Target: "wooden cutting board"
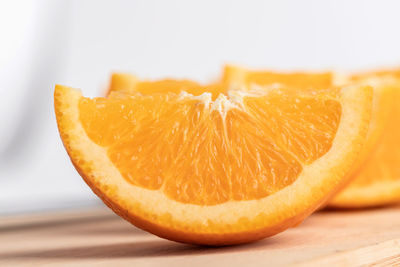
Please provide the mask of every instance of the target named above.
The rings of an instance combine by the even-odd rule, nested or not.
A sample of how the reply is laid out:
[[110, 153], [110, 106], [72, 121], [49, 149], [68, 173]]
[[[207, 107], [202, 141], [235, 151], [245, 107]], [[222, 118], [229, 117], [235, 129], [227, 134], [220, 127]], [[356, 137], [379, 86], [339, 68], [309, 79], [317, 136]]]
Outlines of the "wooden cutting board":
[[105, 208], [24, 216], [0, 217], [0, 266], [109, 266], [208, 266], [328, 266], [400, 266], [400, 206], [382, 209], [353, 211], [324, 211], [316, 213], [300, 225], [271, 238], [247, 245], [216, 248], [200, 247], [181, 244], [162, 239], [135, 228]]

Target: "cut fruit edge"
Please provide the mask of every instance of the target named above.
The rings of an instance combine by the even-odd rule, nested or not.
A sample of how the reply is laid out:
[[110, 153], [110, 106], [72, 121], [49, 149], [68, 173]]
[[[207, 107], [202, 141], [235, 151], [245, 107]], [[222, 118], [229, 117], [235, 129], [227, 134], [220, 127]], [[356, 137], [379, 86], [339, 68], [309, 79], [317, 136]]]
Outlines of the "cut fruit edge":
[[[391, 126], [391, 116], [393, 116], [393, 111], [396, 107], [396, 96], [400, 90], [399, 83], [391, 78], [378, 79], [374, 78], [366, 81], [362, 84], [368, 84], [373, 86], [374, 92], [372, 112], [372, 116], [365, 146], [352, 173], [352, 180], [362, 179], [363, 172], [363, 168], [369, 164], [377, 164], [371, 161], [372, 156], [384, 140], [384, 131]], [[331, 200], [328, 204], [329, 207], [338, 208], [361, 208], [382, 206], [399, 202], [400, 198], [400, 180], [385, 180], [377, 179], [370, 184], [359, 185], [355, 183], [351, 182], [336, 195]]]
[[165, 238], [181, 242], [212, 245], [223, 245], [243, 243], [273, 235], [299, 223], [331, 197], [334, 192], [346, 181], [346, 176], [354, 163], [364, 144], [371, 115], [372, 87], [348, 87], [341, 90], [339, 98], [342, 105], [341, 121], [331, 148], [325, 155], [305, 167], [295, 182], [274, 194], [258, 200], [233, 201], [211, 206], [202, 206], [177, 202], [167, 197], [160, 191], [150, 190], [135, 186], [125, 180], [107, 156], [106, 148], [99, 146], [90, 140], [80, 122], [78, 104], [82, 96], [80, 91], [57, 84], [54, 95], [55, 108], [59, 131], [65, 147], [74, 165], [85, 181], [102, 200], [119, 215], [138, 227]]
[[397, 84], [396, 80], [389, 78], [369, 78], [362, 82], [356, 83], [353, 82], [353, 84], [358, 84], [361, 86], [373, 86], [373, 97], [372, 112], [369, 130], [368, 130], [366, 147], [363, 150], [363, 154], [360, 158], [360, 166], [364, 163], [374, 149], [379, 145], [380, 139], [388, 125], [389, 119], [392, 112], [396, 105], [394, 95], [396, 95], [396, 91], [400, 90], [399, 86]]
[[330, 201], [328, 206], [334, 208], [356, 208], [375, 207], [398, 203], [400, 194], [400, 180], [398, 181], [380, 181], [368, 186], [363, 186], [347, 188], [341, 192], [338, 196], [334, 198]]

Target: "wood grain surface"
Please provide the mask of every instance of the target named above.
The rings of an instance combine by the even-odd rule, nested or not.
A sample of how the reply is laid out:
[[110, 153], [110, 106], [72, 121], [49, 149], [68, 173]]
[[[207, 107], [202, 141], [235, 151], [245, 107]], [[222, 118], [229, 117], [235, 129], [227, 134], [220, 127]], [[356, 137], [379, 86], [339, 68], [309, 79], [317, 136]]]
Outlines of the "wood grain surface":
[[200, 247], [181, 244], [162, 239], [137, 229], [115, 215], [106, 208], [87, 210], [7, 217], [0, 217], [0, 266], [173, 266], [288, 266], [400, 266], [400, 206], [381, 209], [351, 211], [321, 211], [313, 215], [300, 225], [271, 238], [247, 245], [216, 248]]

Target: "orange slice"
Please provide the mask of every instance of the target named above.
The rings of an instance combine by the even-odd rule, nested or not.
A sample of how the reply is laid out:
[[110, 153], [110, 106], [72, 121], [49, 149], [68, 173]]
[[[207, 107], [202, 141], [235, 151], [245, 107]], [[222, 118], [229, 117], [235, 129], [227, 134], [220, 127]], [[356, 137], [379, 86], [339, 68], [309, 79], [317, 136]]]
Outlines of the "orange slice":
[[189, 80], [180, 80], [168, 79], [153, 81], [146, 81], [140, 80], [135, 76], [130, 74], [122, 73], [113, 73], [111, 77], [110, 85], [108, 90], [107, 95], [113, 92], [124, 92], [126, 93], [139, 92], [143, 94], [148, 94], [169, 92], [174, 93], [180, 93], [183, 91], [192, 94], [196, 96], [200, 95], [206, 91], [211, 94], [213, 101], [221, 93], [225, 93], [228, 88], [226, 84], [219, 82], [203, 85], [193, 81]]
[[262, 70], [256, 71], [233, 65], [226, 65], [224, 69], [223, 77], [222, 79], [224, 83], [229, 84], [232, 88], [251, 87], [252, 85], [265, 86], [276, 84], [282, 84], [286, 86], [301, 89], [326, 89], [332, 87], [333, 81], [333, 74], [330, 72], [321, 72], [317, 73], [305, 72], [289, 72], [285, 73], [281, 72], [275, 72]]
[[381, 71], [375, 73], [354, 75], [350, 79], [354, 82], [359, 82], [374, 85], [374, 98], [371, 124], [365, 147], [360, 155], [360, 159], [353, 174], [353, 182], [338, 194], [329, 204], [330, 206], [348, 208], [357, 208], [379, 206], [400, 202], [400, 110], [399, 106], [400, 102], [400, 79], [395, 80], [396, 74], [400, 77], [400, 72]]
[[341, 89], [301, 91], [283, 88], [271, 88], [267, 91], [244, 92], [230, 90], [213, 100], [209, 93], [194, 96], [185, 92], [178, 94], [169, 92], [145, 94], [134, 92], [113, 92], [106, 98], [84, 98], [78, 90], [62, 86], [55, 86], [55, 109], [60, 135], [72, 162], [85, 181], [100, 198], [119, 215], [139, 227], [167, 239], [194, 244], [221, 245], [245, 243], [273, 235], [299, 223], [310, 214], [347, 180], [346, 176], [361, 150], [367, 134], [372, 104], [372, 88], [357, 86]]

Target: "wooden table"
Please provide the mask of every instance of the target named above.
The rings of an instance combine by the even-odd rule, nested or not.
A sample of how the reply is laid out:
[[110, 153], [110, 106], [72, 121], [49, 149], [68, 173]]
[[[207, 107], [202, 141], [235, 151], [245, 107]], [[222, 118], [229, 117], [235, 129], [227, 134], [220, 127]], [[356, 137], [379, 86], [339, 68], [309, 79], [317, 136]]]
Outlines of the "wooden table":
[[324, 211], [316, 213], [299, 226], [271, 238], [247, 245], [216, 248], [199, 247], [181, 244], [162, 239], [137, 229], [115, 215], [106, 208], [99, 208], [91, 210], [7, 217], [0, 217], [0, 266], [70, 266], [74, 264], [81, 266], [197, 266], [285, 266], [289, 265], [302, 266], [362, 266], [370, 264], [374, 266], [400, 266], [400, 206], [390, 208], [349, 212], [343, 211]]

